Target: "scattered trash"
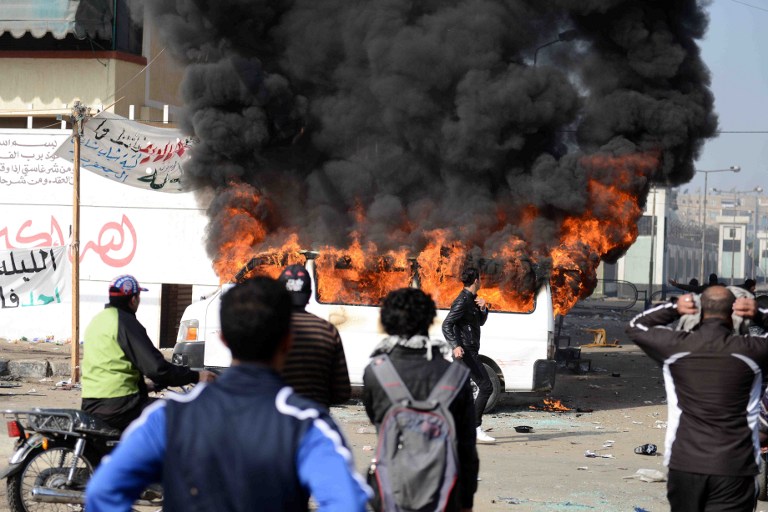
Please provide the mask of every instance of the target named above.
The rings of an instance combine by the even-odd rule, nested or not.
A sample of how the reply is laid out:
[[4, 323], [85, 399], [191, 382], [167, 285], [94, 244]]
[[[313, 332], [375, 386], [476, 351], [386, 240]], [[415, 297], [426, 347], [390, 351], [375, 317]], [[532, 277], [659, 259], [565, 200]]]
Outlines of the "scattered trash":
[[373, 447], [369, 445], [366, 445], [362, 447], [363, 452], [364, 451], [373, 451]]
[[634, 424], [640, 425], [644, 423], [640, 421], [639, 421], [632, 421], [633, 425]]
[[[511, 497], [499, 497], [498, 500], [506, 504], [511, 504], [515, 505], [524, 503], [526, 501], [517, 498]], [[492, 504], [496, 502], [496, 500], [492, 500]]]
[[657, 445], [649, 443], [636, 447], [634, 450], [635, 454], [650, 455], [655, 455], [657, 451]]
[[68, 380], [63, 380], [56, 383], [56, 385], [57, 387], [62, 386], [66, 386], [71, 384], [71, 379], [66, 379]]
[[603, 445], [604, 448], [614, 447], [613, 446], [615, 443], [615, 441], [613, 440], [606, 440]]
[[617, 372], [614, 372], [610, 375], [613, 377], [620, 377], [621, 375], [621, 374]]
[[576, 411], [582, 413], [589, 413], [593, 412], [593, 409], [591, 408], [577, 408]]
[[667, 427], [667, 422], [666, 422], [658, 420], [655, 423], [655, 428], [664, 429], [668, 428]]
[[633, 512], [651, 512], [646, 509], [639, 507], [635, 506], [633, 509]]
[[585, 453], [585, 457], [592, 458], [616, 458], [611, 454], [603, 454], [595, 453], [597, 452], [591, 450], [587, 450]]
[[653, 401], [647, 400], [643, 402], [645, 403], [644, 404], [648, 405], [652, 405], [653, 403]]
[[374, 430], [374, 429], [367, 427], [359, 427], [356, 432], [359, 434], [364, 434], [375, 433]]
[[516, 432], [521, 433], [530, 433], [534, 431], [533, 427], [524, 425], [520, 426], [515, 426], [514, 428]]
[[588, 466], [580, 466], [582, 467], [577, 467], [577, 470], [588, 470]]
[[637, 479], [646, 482], [662, 482], [666, 480], [664, 474], [658, 470], [652, 469], [640, 469], [633, 475], [622, 477], [625, 479]]

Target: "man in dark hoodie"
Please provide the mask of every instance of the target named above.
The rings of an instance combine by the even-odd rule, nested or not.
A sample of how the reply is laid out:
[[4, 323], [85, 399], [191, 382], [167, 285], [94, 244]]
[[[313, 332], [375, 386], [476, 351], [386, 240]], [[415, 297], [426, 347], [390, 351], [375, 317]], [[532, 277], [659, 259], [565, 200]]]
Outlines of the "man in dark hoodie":
[[[389, 293], [382, 303], [381, 323], [388, 336], [377, 345], [372, 355], [387, 354], [403, 382], [415, 400], [425, 400], [451, 363], [446, 358], [452, 349], [443, 340], [433, 340], [428, 337], [428, 331], [436, 315], [436, 307], [432, 299], [421, 290], [413, 288], [402, 288]], [[475, 425], [473, 399], [468, 379], [448, 409], [455, 420], [459, 478], [448, 504], [448, 511], [468, 511], [472, 509], [474, 495], [477, 489], [477, 479], [479, 464], [475, 441]], [[391, 402], [369, 365], [365, 370], [363, 400], [366, 411], [372, 423], [379, 429]]]
[[180, 386], [198, 382], [212, 382], [216, 374], [204, 370], [199, 372], [168, 362], [151, 341], [144, 327], [136, 317], [142, 291], [146, 291], [132, 275], [121, 275], [114, 279], [109, 285], [109, 301], [104, 310], [95, 316], [85, 330], [82, 364], [82, 409], [104, 420], [115, 429], [124, 430], [150, 402], [144, 376], [160, 387]]

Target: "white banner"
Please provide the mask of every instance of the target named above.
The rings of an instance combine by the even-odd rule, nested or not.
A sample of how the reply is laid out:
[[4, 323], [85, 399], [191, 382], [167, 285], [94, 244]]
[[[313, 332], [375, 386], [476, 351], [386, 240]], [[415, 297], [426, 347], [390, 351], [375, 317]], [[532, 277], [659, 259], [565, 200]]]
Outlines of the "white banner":
[[[84, 123], [80, 149], [80, 163], [81, 167], [112, 180], [146, 190], [169, 192], [183, 192], [183, 163], [189, 159], [189, 151], [195, 140], [176, 129], [154, 127], [107, 112], [102, 112]], [[56, 150], [55, 155], [71, 162], [74, 162], [74, 146], [73, 139], [69, 138]]]
[[68, 246], [59, 246], [44, 248], [18, 249], [7, 251], [0, 251], [0, 318], [10, 313], [8, 309], [51, 305], [71, 302], [70, 294], [71, 266], [69, 261]]

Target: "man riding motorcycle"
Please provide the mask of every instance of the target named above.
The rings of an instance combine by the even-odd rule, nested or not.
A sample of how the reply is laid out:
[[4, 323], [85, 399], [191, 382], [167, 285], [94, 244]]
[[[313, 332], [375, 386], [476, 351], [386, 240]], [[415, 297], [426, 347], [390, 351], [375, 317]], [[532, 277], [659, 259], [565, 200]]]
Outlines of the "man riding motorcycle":
[[180, 386], [198, 382], [209, 382], [215, 379], [215, 374], [204, 370], [199, 372], [168, 362], [154, 345], [147, 334], [146, 330], [135, 316], [140, 303], [140, 292], [145, 290], [132, 275], [121, 275], [114, 279], [109, 285], [109, 302], [101, 312], [94, 317], [86, 329], [81, 365], [82, 409], [102, 419], [114, 428], [124, 430], [152, 400], [148, 396], [149, 389], [144, 380], [145, 376], [159, 387]]

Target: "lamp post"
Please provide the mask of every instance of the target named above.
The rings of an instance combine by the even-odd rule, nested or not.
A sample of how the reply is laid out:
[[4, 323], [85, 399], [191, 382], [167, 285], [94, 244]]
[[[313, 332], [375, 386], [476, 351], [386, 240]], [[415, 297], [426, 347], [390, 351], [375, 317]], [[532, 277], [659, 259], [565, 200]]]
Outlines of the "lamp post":
[[537, 47], [534, 52], [533, 63], [533, 67], [536, 67], [538, 51], [543, 48], [559, 42], [566, 42], [571, 41], [579, 37], [580, 33], [577, 29], [571, 29], [558, 34], [558, 38]]
[[758, 235], [760, 220], [759, 208], [760, 204], [760, 196], [763, 191], [763, 187], [757, 186], [752, 190], [756, 193], [755, 202], [756, 200], [755, 209], [755, 221], [754, 232], [753, 253], [752, 278], [757, 282], [758, 275], [756, 274], [760, 264], [759, 245]]
[[727, 172], [732, 172], [737, 173], [741, 170], [740, 166], [732, 166], [726, 169], [706, 170], [696, 170], [695, 173], [704, 173], [704, 191], [702, 207], [702, 223], [701, 246], [701, 254], [700, 271], [701, 283], [705, 283], [705, 239], [707, 223], [706, 212], [707, 187], [708, 175], [710, 173]]

